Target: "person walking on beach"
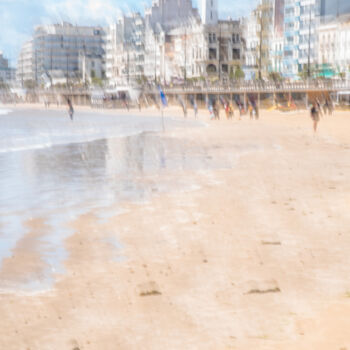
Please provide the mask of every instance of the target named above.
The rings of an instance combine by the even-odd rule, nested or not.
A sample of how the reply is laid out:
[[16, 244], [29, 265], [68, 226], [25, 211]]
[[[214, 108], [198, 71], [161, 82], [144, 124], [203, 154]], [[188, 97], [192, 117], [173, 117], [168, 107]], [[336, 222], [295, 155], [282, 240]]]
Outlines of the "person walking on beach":
[[254, 101], [253, 106], [255, 114], [255, 119], [258, 120], [259, 118], [259, 110], [258, 106]]
[[234, 108], [232, 103], [229, 103], [228, 110], [229, 108], [229, 119], [232, 119], [234, 116]]
[[209, 104], [208, 108], [210, 117], [210, 120], [214, 119], [213, 107], [212, 104]]
[[186, 105], [182, 100], [182, 106], [184, 117], [185, 118], [187, 118], [187, 110]]
[[319, 112], [317, 108], [315, 101], [312, 105], [310, 112], [310, 115], [313, 121], [313, 128], [315, 134], [317, 130], [317, 126], [319, 121]]
[[141, 113], [141, 102], [139, 98], [138, 97], [137, 102], [138, 108]]
[[318, 111], [319, 115], [319, 116], [323, 117], [323, 114], [322, 107], [318, 99], [316, 99], [316, 107]]
[[226, 101], [224, 105], [224, 107], [227, 120], [228, 119], [230, 119], [229, 110], [229, 105]]
[[213, 107], [214, 118], [219, 120], [220, 119], [220, 115], [219, 106], [215, 98], [212, 103]]
[[195, 119], [197, 119], [198, 111], [198, 107], [196, 101], [194, 101], [193, 106]]
[[250, 119], [253, 119], [254, 110], [252, 105], [250, 102], [248, 106], [249, 116], [250, 114]]
[[71, 120], [73, 121], [74, 109], [71, 101], [69, 97], [67, 100], [68, 108], [68, 112]]
[[324, 106], [324, 114], [325, 112], [325, 115], [328, 110], [328, 115], [330, 115], [331, 116], [333, 111], [332, 104], [333, 103], [329, 100], [327, 98]]

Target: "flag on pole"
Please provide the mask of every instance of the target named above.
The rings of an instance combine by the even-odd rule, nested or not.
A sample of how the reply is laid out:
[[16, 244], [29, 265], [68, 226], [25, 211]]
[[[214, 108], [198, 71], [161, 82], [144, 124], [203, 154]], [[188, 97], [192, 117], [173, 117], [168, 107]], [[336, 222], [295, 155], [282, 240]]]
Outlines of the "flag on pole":
[[161, 99], [162, 104], [164, 107], [168, 106], [167, 100], [165, 95], [163, 91], [159, 85], [160, 100]]

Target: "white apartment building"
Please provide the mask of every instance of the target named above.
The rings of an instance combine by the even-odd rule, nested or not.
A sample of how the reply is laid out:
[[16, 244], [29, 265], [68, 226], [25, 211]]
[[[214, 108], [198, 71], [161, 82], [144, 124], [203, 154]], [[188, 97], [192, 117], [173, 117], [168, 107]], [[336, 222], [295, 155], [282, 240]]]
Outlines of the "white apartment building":
[[32, 39], [24, 44], [20, 53], [17, 66], [17, 80], [20, 82], [30, 81], [35, 85], [41, 84], [44, 76], [55, 77], [61, 81], [65, 77], [67, 83], [82, 80], [82, 74], [79, 70], [79, 58], [82, 53], [88, 55], [104, 55], [104, 39], [105, 31], [100, 27], [77, 26], [64, 22], [60, 24], [44, 25], [36, 27]]
[[179, 73], [179, 67], [174, 66], [174, 41], [175, 33], [171, 34], [172, 31], [178, 28], [182, 28], [191, 27], [201, 21], [197, 9], [193, 8], [191, 0], [157, 0], [152, 2], [152, 6], [145, 11], [145, 37], [144, 76], [148, 81], [159, 82], [168, 82], [173, 78], [179, 78], [184, 75]]
[[219, 22], [217, 21], [219, 20], [218, 15], [218, 0], [206, 0], [202, 1], [202, 14], [201, 12], [202, 23], [205, 25], [214, 25]]
[[334, 21], [320, 25], [318, 33], [318, 63], [321, 65], [326, 65], [332, 67], [335, 71], [339, 73], [343, 72], [349, 75], [350, 59], [350, 16], [343, 16]]
[[145, 26], [143, 17], [138, 13], [134, 13], [129, 16], [123, 16], [107, 29], [106, 56], [106, 75], [111, 85], [126, 84], [143, 79], [144, 73]]
[[270, 62], [269, 71], [277, 73], [282, 74], [283, 70], [283, 63], [284, 41], [284, 4], [285, 0], [273, 0], [272, 4], [273, 8], [273, 20], [271, 37], [270, 44]]
[[192, 0], [153, 0], [151, 7], [145, 10], [145, 24], [147, 29], [151, 28], [154, 30], [158, 31], [157, 27], [160, 25], [165, 31], [167, 31], [177, 27], [180, 25], [184, 25], [190, 21], [196, 20], [200, 19], [197, 9], [192, 7]]
[[92, 83], [94, 78], [101, 79], [105, 78], [105, 61], [104, 57], [100, 54], [88, 53], [80, 52], [79, 59], [79, 71], [81, 75], [82, 81], [84, 84], [88, 83]]
[[311, 68], [311, 66], [317, 64], [317, 30], [320, 19], [320, 4], [319, 0], [285, 0], [284, 22], [285, 26], [284, 31], [284, 55], [283, 66], [284, 74], [287, 78], [296, 79], [298, 78], [298, 74], [308, 69], [309, 63]]
[[30, 81], [34, 82], [35, 78], [35, 73], [33, 65], [33, 56], [34, 52], [33, 47], [33, 40], [29, 40], [29, 41], [25, 43], [22, 47], [17, 63], [17, 81], [19, 81], [22, 85], [23, 86], [26, 81]]
[[245, 43], [245, 53], [244, 70], [247, 80], [252, 79], [256, 77], [258, 68], [258, 55], [260, 39], [258, 33], [258, 28], [260, 28], [258, 21], [258, 13], [255, 9], [248, 17], [243, 20], [243, 35]]
[[[227, 80], [232, 72], [234, 72], [243, 62], [243, 43], [241, 39], [241, 22], [232, 20], [222, 21], [217, 20], [217, 1], [203, 0], [202, 8], [207, 9], [202, 14], [202, 21], [200, 21], [196, 15], [196, 11], [193, 11], [193, 16], [187, 18], [184, 22], [178, 21], [176, 27], [170, 29], [166, 29], [172, 27], [165, 22], [162, 26], [159, 22], [154, 28], [146, 30], [145, 43], [145, 74], [148, 80], [153, 81], [159, 81], [163, 83], [168, 83], [176, 81], [184, 81], [188, 79], [210, 78]], [[212, 12], [216, 16], [211, 16]]]
[[275, 33], [275, 12], [274, 14], [275, 4], [281, 0], [260, 0], [257, 7], [244, 22], [245, 55], [245, 64], [244, 69], [247, 79], [262, 78], [267, 76], [269, 70], [271, 70], [271, 55], [276, 60], [275, 53], [276, 38]]

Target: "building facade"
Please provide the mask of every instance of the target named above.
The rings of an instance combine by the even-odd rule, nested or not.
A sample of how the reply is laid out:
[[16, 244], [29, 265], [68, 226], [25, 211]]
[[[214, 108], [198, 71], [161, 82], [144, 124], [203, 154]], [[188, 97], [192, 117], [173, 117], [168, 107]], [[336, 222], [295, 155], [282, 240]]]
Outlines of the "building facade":
[[320, 4], [319, 0], [285, 0], [284, 23], [284, 53], [283, 66], [284, 76], [291, 79], [297, 79], [306, 75], [314, 67], [317, 62], [317, 30], [320, 19]]
[[349, 78], [350, 58], [350, 15], [346, 16], [341, 16], [335, 21], [328, 22], [320, 25], [318, 33], [318, 63], [321, 68], [324, 67], [326, 75], [328, 70], [329, 77], [336, 75]]
[[181, 80], [194, 79], [209, 79], [226, 81], [234, 76], [236, 70], [242, 66], [243, 62], [243, 43], [241, 39], [241, 25], [240, 21], [226, 20], [228, 21], [220, 21], [215, 25], [210, 25], [198, 24], [184, 28], [180, 27], [173, 30], [169, 33], [170, 40], [168, 42], [173, 43], [171, 55], [172, 59], [172, 65], [174, 69], [173, 77]]
[[123, 16], [118, 19], [116, 23], [110, 26], [107, 30], [106, 55], [106, 74], [111, 85], [126, 84], [133, 82], [142, 80], [144, 76], [145, 38], [145, 25], [143, 17], [138, 13], [134, 13], [129, 16]]
[[145, 49], [145, 76], [150, 81], [166, 83], [177, 82], [183, 82], [188, 80], [211, 79], [228, 80], [243, 63], [243, 47], [241, 22], [230, 20], [224, 21], [218, 20], [217, 0], [202, 0], [202, 20], [198, 16], [198, 11], [192, 8], [192, 4], [186, 0], [184, 6], [190, 9], [189, 14], [179, 15], [179, 20], [174, 17], [169, 22], [161, 21], [152, 27], [153, 20], [146, 20]]
[[79, 71], [81, 75], [82, 82], [85, 84], [90, 84], [95, 80], [93, 79], [102, 80], [105, 76], [105, 63], [104, 65], [105, 60], [102, 54], [94, 53], [85, 53], [82, 51], [79, 55]]
[[2, 53], [1, 51], [0, 54], [0, 83], [5, 83], [7, 84], [13, 82], [15, 79], [15, 69], [11, 68], [9, 65], [8, 59], [6, 59]]
[[326, 22], [330, 20], [332, 21], [337, 17], [348, 14], [350, 14], [350, 2], [347, 0], [320, 0], [320, 14], [322, 17], [322, 21]]
[[274, 11], [275, 9], [273, 0], [260, 0], [256, 9], [254, 9], [247, 20], [246, 19], [244, 24], [245, 54], [245, 64], [244, 68], [248, 79], [261, 79], [267, 77], [271, 66], [271, 55], [274, 50], [273, 40], [274, 38]]
[[79, 58], [82, 53], [88, 55], [104, 55], [104, 30], [100, 27], [74, 26], [65, 22], [60, 24], [46, 25], [36, 27], [34, 33], [33, 38], [23, 46], [18, 60], [17, 69], [17, 80], [22, 83], [26, 81], [34, 85], [39, 85], [44, 81], [43, 77], [57, 78], [57, 82], [65, 78], [67, 83], [80, 81], [82, 78], [82, 73], [79, 69]]
[[283, 63], [284, 41], [284, 0], [273, 0], [273, 20], [271, 37], [270, 44], [270, 64], [269, 71], [277, 73], [282, 75], [283, 71]]
[[200, 20], [199, 14], [197, 9], [193, 7], [192, 0], [154, 0], [151, 7], [145, 10], [145, 24], [147, 29], [152, 29], [158, 31], [157, 27], [161, 26], [165, 32], [177, 27], [180, 25], [184, 25], [195, 20]]

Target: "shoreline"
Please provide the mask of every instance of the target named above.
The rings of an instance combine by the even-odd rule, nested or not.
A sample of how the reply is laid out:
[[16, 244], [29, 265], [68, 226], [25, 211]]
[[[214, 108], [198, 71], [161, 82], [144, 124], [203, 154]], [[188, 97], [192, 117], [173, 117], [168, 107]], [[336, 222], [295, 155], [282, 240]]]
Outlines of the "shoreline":
[[[348, 346], [350, 339], [347, 331], [350, 306], [348, 275], [350, 268], [347, 252], [350, 247], [347, 230], [350, 224], [348, 209], [350, 188], [348, 182], [350, 170], [346, 163], [350, 150], [349, 134], [350, 122], [345, 111], [321, 120], [319, 134], [313, 137], [312, 123], [306, 112], [285, 118], [274, 112], [262, 111], [260, 120], [209, 121], [209, 128], [181, 129], [171, 132], [171, 137], [191, 148], [192, 158], [201, 150], [210, 159], [219, 161], [215, 167], [198, 171], [185, 168], [143, 179], [155, 183], [163, 176], [170, 185], [176, 177], [189, 184], [194, 183], [199, 187], [190, 191], [176, 190], [171, 193], [154, 193], [149, 201], [142, 204], [123, 202], [124, 211], [101, 222], [93, 210], [69, 222], [75, 233], [64, 240], [68, 255], [65, 261], [66, 274], [60, 275], [51, 292], [35, 295], [0, 294], [0, 311], [3, 323], [0, 347], [8, 349], [28, 348], [53, 349], [181, 349], [280, 349], [287, 350], [316, 348], [321, 350], [338, 349]], [[221, 168], [220, 159], [232, 161], [233, 167], [228, 169]], [[118, 250], [110, 243], [110, 237], [123, 245]], [[18, 251], [18, 259], [31, 257]], [[41, 224], [38, 220], [35, 224], [38, 229]], [[195, 162], [190, 156], [188, 162]]]

